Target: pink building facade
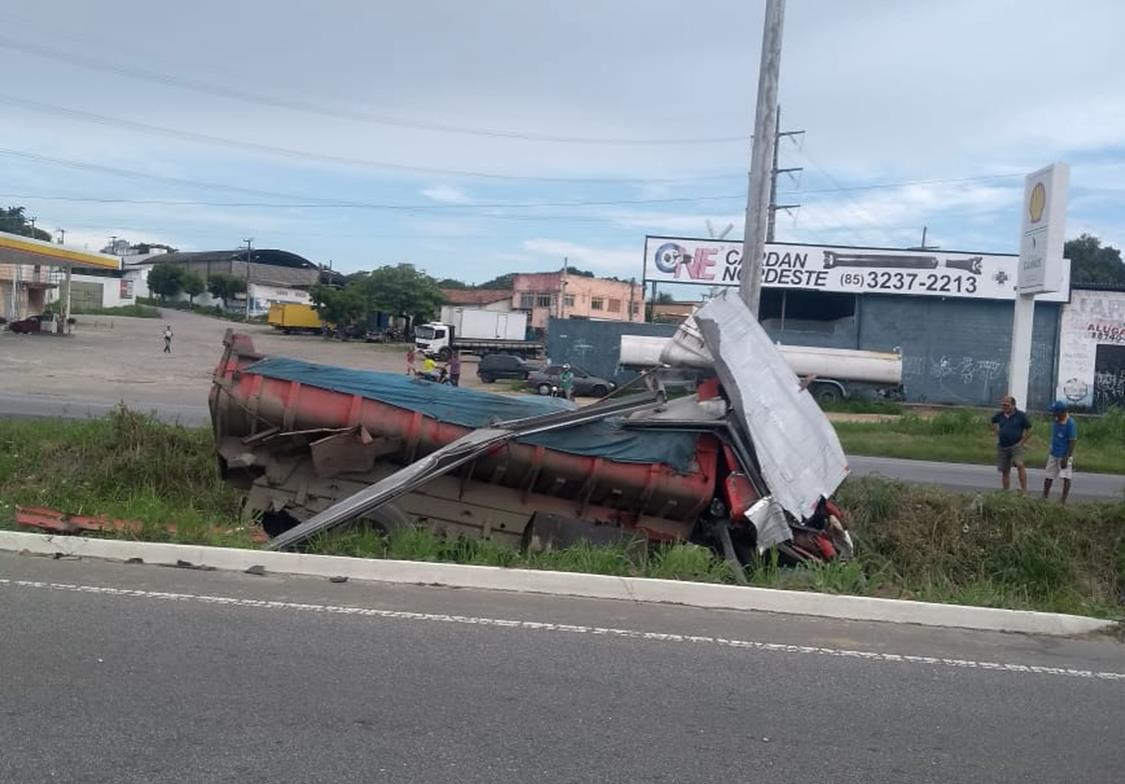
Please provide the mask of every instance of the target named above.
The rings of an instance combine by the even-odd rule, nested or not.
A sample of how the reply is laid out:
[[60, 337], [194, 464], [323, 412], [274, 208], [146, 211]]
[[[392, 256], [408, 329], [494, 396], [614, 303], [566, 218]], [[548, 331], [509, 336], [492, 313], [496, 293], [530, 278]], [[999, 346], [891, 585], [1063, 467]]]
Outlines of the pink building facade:
[[644, 290], [642, 284], [576, 275], [565, 275], [561, 272], [518, 274], [514, 275], [512, 309], [529, 312], [530, 327], [544, 329], [550, 317], [573, 318], [614, 321], [644, 321]]

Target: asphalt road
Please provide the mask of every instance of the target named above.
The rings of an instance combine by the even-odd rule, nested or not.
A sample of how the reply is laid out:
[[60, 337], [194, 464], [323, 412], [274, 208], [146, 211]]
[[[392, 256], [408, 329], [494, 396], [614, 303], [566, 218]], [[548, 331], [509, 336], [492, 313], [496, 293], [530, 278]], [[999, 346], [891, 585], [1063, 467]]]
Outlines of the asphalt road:
[[185, 571], [158, 567], [5, 556], [0, 559], [0, 778], [12, 782], [422, 782], [864, 782], [1119, 782], [1125, 765], [1125, 644], [1109, 638], [1065, 640], [509, 594]]
[[[859, 456], [848, 456], [854, 476], [879, 475], [920, 484], [930, 484], [962, 492], [989, 492], [999, 488], [999, 478], [994, 466]], [[114, 401], [67, 396], [36, 395], [0, 392], [0, 417], [18, 418], [41, 417], [80, 418], [103, 415], [116, 406]], [[1125, 500], [1125, 476], [1078, 472], [1075, 476], [1072, 488], [1072, 499], [1076, 501]], [[188, 405], [163, 402], [156, 406], [141, 400], [125, 400], [130, 406], [143, 411], [152, 411], [163, 419], [189, 425], [207, 425], [210, 421], [206, 405]], [[1042, 469], [1029, 469], [1029, 487], [1034, 493], [1042, 488]]]

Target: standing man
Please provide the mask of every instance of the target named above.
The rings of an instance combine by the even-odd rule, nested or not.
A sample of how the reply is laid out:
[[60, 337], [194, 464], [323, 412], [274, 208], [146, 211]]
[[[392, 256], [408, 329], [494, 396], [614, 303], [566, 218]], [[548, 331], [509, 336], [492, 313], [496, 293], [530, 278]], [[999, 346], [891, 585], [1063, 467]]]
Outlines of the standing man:
[[560, 376], [560, 389], [564, 397], [568, 400], [573, 400], [574, 382], [574, 373], [569, 363], [565, 363]]
[[1073, 470], [1072, 456], [1077, 440], [1077, 424], [1068, 414], [1066, 402], [1056, 400], [1051, 407], [1053, 415], [1052, 430], [1049, 455], [1045, 470], [1043, 498], [1047, 500], [1054, 479], [1061, 477], [1063, 482], [1060, 502], [1065, 504], [1070, 490]]
[[997, 436], [997, 467], [1001, 474], [1002, 487], [1006, 492], [1010, 487], [1010, 470], [1014, 465], [1017, 469], [1021, 495], [1027, 495], [1027, 475], [1023, 455], [1023, 448], [1031, 434], [1031, 422], [1023, 411], [1018, 410], [1015, 398], [1009, 395], [1001, 398], [1001, 411], [993, 416], [991, 420], [993, 433]]
[[171, 345], [173, 334], [171, 326], [166, 324], [163, 334], [164, 348], [162, 353], [171, 353]]
[[410, 346], [406, 353], [406, 374], [409, 376], [414, 376], [416, 372], [415, 363], [416, 365], [416, 355], [414, 346]]
[[459, 386], [459, 381], [461, 373], [461, 359], [459, 351], [454, 351], [448, 364], [448, 372], [450, 384], [455, 387]]

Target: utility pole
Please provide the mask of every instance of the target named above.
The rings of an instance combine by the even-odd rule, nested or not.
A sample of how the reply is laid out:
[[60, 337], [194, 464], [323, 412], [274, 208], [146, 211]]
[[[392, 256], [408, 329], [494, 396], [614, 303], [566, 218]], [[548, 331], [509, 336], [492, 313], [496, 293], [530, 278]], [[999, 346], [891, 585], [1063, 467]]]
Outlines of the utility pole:
[[251, 313], [250, 278], [251, 270], [252, 246], [253, 238], [248, 238], [244, 240], [247, 249], [246, 264], [246, 273], [245, 277], [246, 283], [246, 293], [245, 320], [250, 321]]
[[110, 245], [110, 253], [116, 256], [116, 244], [118, 237], [117, 235], [111, 235], [110, 240], [111, 240]]
[[776, 116], [770, 185], [770, 199], [766, 237], [765, 242], [770, 243], [774, 242], [776, 215], [778, 210], [788, 211], [799, 208], [801, 204], [786, 204], [780, 205], [776, 203], [777, 191], [777, 180], [779, 174], [792, 174], [803, 171], [803, 167], [778, 168], [780, 142], [782, 137], [792, 137], [804, 134], [803, 130], [780, 132], [780, 108], [779, 106]]
[[565, 318], [565, 303], [566, 291], [568, 284], [568, 257], [564, 255], [564, 262], [561, 275], [559, 295], [558, 312], [560, 319]]
[[62, 245], [65, 244], [65, 240], [66, 230], [60, 227], [56, 229], [59, 236], [58, 244]]
[[29, 218], [30, 228], [30, 235], [29, 235], [32, 239], [36, 238], [35, 232], [36, 230], [35, 225], [37, 220], [37, 216]]
[[759, 309], [762, 272], [761, 268], [769, 217], [770, 173], [776, 143], [778, 91], [784, 9], [784, 0], [767, 0], [763, 31], [755, 123], [745, 220], [740, 296], [756, 319]]

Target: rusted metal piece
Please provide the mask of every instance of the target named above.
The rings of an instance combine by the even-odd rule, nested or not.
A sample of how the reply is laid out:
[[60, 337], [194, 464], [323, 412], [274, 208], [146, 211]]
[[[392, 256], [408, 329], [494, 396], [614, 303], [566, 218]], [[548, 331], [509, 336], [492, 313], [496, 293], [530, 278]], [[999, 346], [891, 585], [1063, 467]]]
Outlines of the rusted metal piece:
[[[17, 507], [15, 522], [23, 527], [70, 535], [86, 533], [113, 532], [135, 534], [142, 532], [145, 526], [142, 522], [107, 518], [102, 516], [73, 515], [53, 509], [41, 507]], [[254, 529], [249, 532], [250, 539], [256, 543], [265, 543], [269, 539], [261, 529]], [[166, 533], [174, 534], [178, 531], [175, 525], [169, 524], [162, 527]], [[235, 529], [227, 529], [224, 533], [233, 533]]]

